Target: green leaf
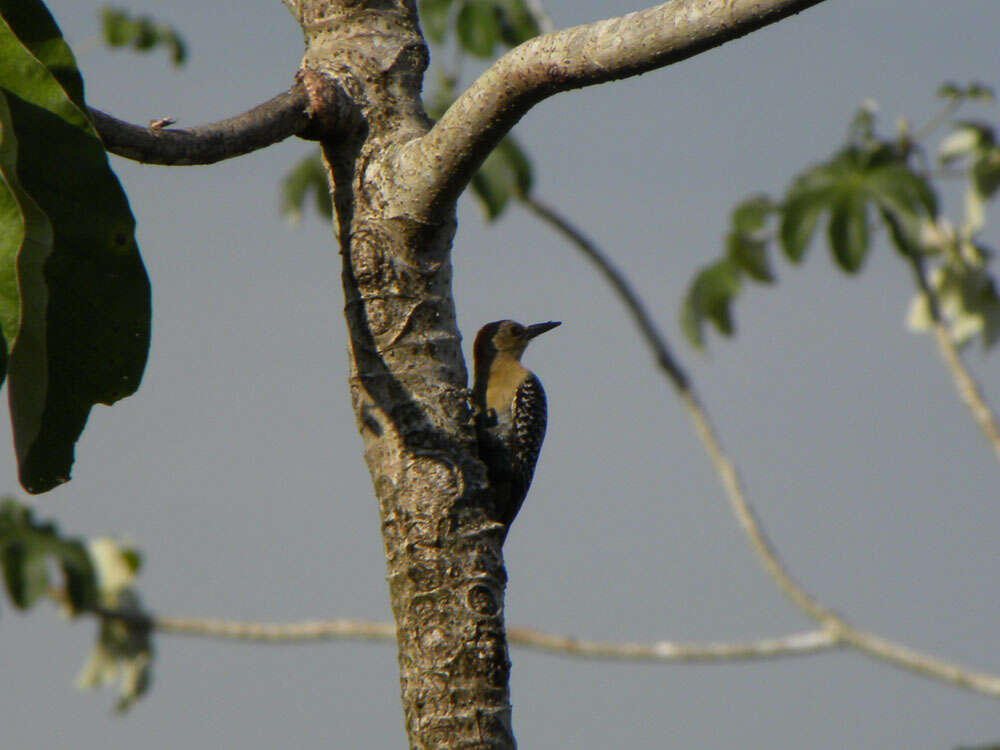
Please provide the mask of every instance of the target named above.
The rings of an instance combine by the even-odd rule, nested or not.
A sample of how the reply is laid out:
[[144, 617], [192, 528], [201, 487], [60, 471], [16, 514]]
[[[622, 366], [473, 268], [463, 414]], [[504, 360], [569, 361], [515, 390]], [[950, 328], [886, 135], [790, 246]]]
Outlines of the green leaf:
[[757, 194], [743, 201], [734, 208], [731, 215], [731, 230], [727, 236], [726, 242], [727, 258], [738, 268], [756, 280], [762, 282], [770, 282], [774, 280], [767, 255], [767, 250], [769, 238], [765, 230], [767, 220], [778, 208], [774, 201], [764, 194]]
[[862, 265], [869, 246], [869, 228], [867, 207], [863, 198], [858, 194], [846, 194], [832, 205], [828, 230], [828, 234], [832, 252], [837, 263], [847, 273], [856, 273]]
[[704, 344], [703, 325], [706, 319], [716, 326], [718, 331], [727, 336], [732, 335], [734, 328], [731, 314], [730, 303], [740, 289], [739, 270], [727, 260], [721, 260], [701, 270], [694, 279], [685, 297], [681, 311], [681, 326], [686, 337], [692, 345], [698, 349], [702, 349]]
[[946, 82], [941, 84], [937, 90], [936, 95], [941, 98], [952, 99], [960, 98], [963, 94], [961, 88], [953, 82]]
[[64, 542], [51, 551], [59, 558], [59, 566], [64, 577], [64, 584], [69, 601], [74, 611], [79, 611], [92, 605], [97, 599], [97, 583], [93, 566], [91, 559], [82, 543], [76, 542]]
[[500, 142], [473, 177], [470, 183], [473, 193], [482, 206], [488, 220], [492, 221], [499, 217], [512, 197], [523, 197], [529, 193], [532, 185], [532, 172], [530, 160], [513, 138], [509, 136]]
[[187, 54], [184, 40], [174, 27], [156, 22], [148, 16], [132, 17], [128, 11], [105, 6], [101, 10], [101, 25], [105, 43], [112, 47], [130, 46], [136, 51], [145, 52], [160, 46], [166, 47], [175, 66], [181, 66], [186, 60]]
[[501, 215], [511, 196], [508, 186], [507, 176], [502, 166], [488, 157], [487, 159], [473, 177], [470, 183], [474, 195], [480, 203], [488, 221], [493, 221]]
[[[70, 51], [44, 6], [37, 0], [0, 0], [0, 87], [8, 104], [10, 132], [16, 133], [16, 173], [4, 167], [4, 180], [10, 190], [15, 180], [50, 222], [53, 237], [43, 268], [36, 265], [40, 251], [23, 240], [18, 259], [21, 324], [8, 360], [9, 395], [21, 484], [30, 492], [43, 492], [68, 479], [75, 445], [94, 403], [109, 404], [136, 391], [148, 353], [150, 318], [149, 284], [134, 240], [134, 221], [122, 189], [109, 166], [105, 150], [90, 121], [82, 97], [83, 86]], [[38, 239], [40, 232], [31, 230], [28, 204], [19, 200], [21, 231], [13, 221], [14, 232]]]
[[47, 593], [49, 586], [47, 567], [47, 561], [37, 545], [29, 546], [17, 540], [0, 544], [0, 565], [3, 569], [4, 583], [12, 603], [19, 609], [27, 609]]
[[48, 567], [50, 558], [55, 560], [62, 572], [70, 605], [76, 610], [91, 606], [96, 602], [97, 588], [94, 568], [85, 547], [79, 540], [62, 538], [53, 523], [35, 522], [30, 510], [7, 497], [0, 505], [0, 563], [7, 592], [15, 606], [25, 609], [47, 593], [49, 588]]
[[877, 104], [873, 101], [866, 101], [856, 112], [849, 126], [849, 140], [859, 144], [866, 144], [872, 142], [875, 137], [875, 130], [876, 114], [878, 109]]
[[726, 242], [727, 259], [742, 271], [755, 280], [764, 283], [773, 282], [775, 278], [769, 262], [767, 251], [768, 245], [767, 241], [733, 231], [728, 234]]
[[453, 0], [419, 0], [419, 16], [422, 28], [429, 38], [436, 44], [441, 44], [444, 40], [447, 33], [449, 20], [449, 13]]
[[983, 151], [973, 163], [970, 174], [973, 187], [983, 199], [990, 199], [1000, 186], [1000, 146], [994, 145]]
[[993, 101], [995, 98], [994, 89], [980, 82], [972, 82], [968, 87], [966, 91], [966, 96], [971, 99], [983, 101]]
[[761, 232], [764, 228], [767, 220], [778, 208], [777, 204], [768, 196], [764, 194], [756, 194], [746, 199], [735, 207], [731, 214], [731, 225], [734, 231], [742, 234], [751, 235]]
[[456, 27], [459, 43], [465, 51], [477, 57], [488, 58], [492, 56], [494, 48], [501, 38], [501, 32], [496, 5], [489, 0], [465, 0], [463, 5], [458, 14]]
[[535, 19], [522, 0], [498, 0], [500, 33], [503, 43], [512, 48], [538, 35], [540, 30]]
[[962, 99], [966, 98], [981, 101], [992, 101], [994, 98], [994, 92], [992, 88], [980, 82], [973, 82], [964, 88], [953, 82], [946, 82], [939, 87], [937, 91], [937, 95], [942, 98], [953, 99]]
[[[40, 406], [44, 401], [44, 386], [47, 380], [47, 364], [42, 357], [21, 357], [21, 352], [44, 351], [44, 319], [47, 297], [42, 273], [43, 265], [53, 247], [53, 230], [49, 220], [20, 184], [17, 174], [17, 140], [5, 95], [0, 90], [0, 336], [4, 341], [4, 365], [8, 364], [16, 343], [19, 357], [17, 363], [25, 375], [14, 388], [28, 388], [20, 402], [26, 408], [33, 402]], [[6, 367], [0, 367], [0, 385], [4, 380]], [[21, 285], [29, 292], [23, 301], [21, 295]]]
[[872, 169], [866, 174], [864, 186], [869, 197], [875, 201], [882, 217], [889, 229], [891, 238], [896, 249], [905, 256], [915, 256], [924, 252], [921, 234], [927, 223], [936, 220], [938, 208], [937, 194], [928, 180], [901, 164], [890, 164]]
[[325, 170], [320, 153], [316, 151], [312, 155], [305, 157], [295, 164], [281, 182], [280, 214], [291, 223], [297, 223], [301, 218], [304, 207], [310, 195], [313, 197], [315, 209], [321, 218], [327, 221], [332, 220], [333, 209]]
[[864, 175], [863, 187], [870, 197], [896, 213], [907, 212], [913, 215], [931, 218], [937, 215], [938, 209], [937, 194], [929, 181], [906, 166], [898, 163], [880, 166], [867, 171]]
[[784, 254], [794, 264], [802, 260], [814, 233], [819, 217], [827, 207], [827, 197], [824, 192], [810, 191], [796, 191], [792, 190], [782, 207], [782, 214], [779, 230], [779, 237]]

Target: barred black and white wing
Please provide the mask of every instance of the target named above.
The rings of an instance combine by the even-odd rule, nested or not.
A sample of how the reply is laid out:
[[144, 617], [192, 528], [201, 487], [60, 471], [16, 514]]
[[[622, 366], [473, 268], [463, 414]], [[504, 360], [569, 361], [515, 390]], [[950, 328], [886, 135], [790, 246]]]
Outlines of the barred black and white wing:
[[547, 406], [545, 393], [541, 382], [531, 373], [516, 389], [511, 411], [512, 423], [512, 437], [516, 444], [511, 452], [513, 475], [511, 491], [512, 506], [505, 515], [510, 516], [505, 520], [508, 525], [520, 509], [530, 485], [545, 434], [547, 422]]

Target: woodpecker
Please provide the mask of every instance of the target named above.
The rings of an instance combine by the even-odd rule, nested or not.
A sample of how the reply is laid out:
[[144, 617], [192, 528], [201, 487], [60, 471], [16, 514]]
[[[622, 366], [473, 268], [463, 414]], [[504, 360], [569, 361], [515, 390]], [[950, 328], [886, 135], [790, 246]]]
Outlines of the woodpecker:
[[500, 521], [505, 526], [505, 536], [528, 491], [545, 433], [547, 420], [547, 404], [544, 390], [538, 378], [520, 363], [520, 358], [529, 342], [537, 336], [561, 324], [553, 321], [524, 326], [510, 319], [488, 323], [479, 330], [474, 346], [474, 403], [478, 409], [477, 430], [480, 454], [487, 466], [491, 485], [495, 488]]

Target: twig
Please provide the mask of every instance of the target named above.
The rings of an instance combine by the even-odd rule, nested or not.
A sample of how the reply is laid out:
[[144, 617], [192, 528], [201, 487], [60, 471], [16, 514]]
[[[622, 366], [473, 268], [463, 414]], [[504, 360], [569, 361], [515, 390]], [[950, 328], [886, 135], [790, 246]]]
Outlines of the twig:
[[297, 82], [291, 89], [236, 117], [191, 129], [153, 128], [127, 123], [93, 108], [88, 111], [107, 150], [117, 155], [147, 164], [174, 165], [208, 164], [248, 153], [293, 136], [306, 134], [313, 123], [309, 110], [310, 102], [304, 86]]
[[153, 628], [158, 632], [277, 643], [338, 639], [394, 641], [396, 636], [394, 623], [344, 619], [277, 624], [194, 618], [168, 617], [151, 617]]
[[[513, 644], [563, 656], [629, 661], [675, 662], [750, 660], [812, 654], [837, 647], [837, 640], [831, 632], [822, 629], [745, 642], [722, 642], [690, 643], [663, 641], [647, 643], [627, 642], [621, 643], [587, 640], [521, 627], [510, 627], [508, 631], [508, 641]], [[396, 633], [394, 623], [348, 619], [286, 623], [263, 623], [215, 619], [147, 616], [96, 608], [92, 613], [104, 618], [119, 619], [131, 624], [165, 633], [273, 643], [297, 643], [340, 639], [382, 641], [395, 641]]]
[[971, 375], [960, 358], [947, 325], [942, 314], [936, 293], [929, 283], [922, 259], [911, 255], [909, 260], [917, 284], [927, 303], [932, 330], [940, 353], [951, 374], [959, 395], [977, 424], [990, 444], [998, 460], [1000, 460], [1000, 430], [995, 417]]
[[670, 354], [665, 338], [652, 321], [636, 292], [603, 252], [553, 209], [534, 198], [522, 198], [527, 207], [554, 226], [595, 263], [637, 321], [661, 368], [671, 381], [685, 405], [727, 494], [731, 508], [763, 566], [788, 599], [810, 617], [820, 623], [838, 644], [850, 646], [861, 652], [904, 669], [991, 696], [1000, 698], [1000, 677], [971, 670], [910, 649], [856, 628], [816, 600], [794, 580], [782, 562], [745, 497], [736, 469], [723, 450], [706, 412], [699, 402], [685, 372]]
[[648, 643], [614, 643], [584, 640], [518, 627], [510, 627], [508, 631], [508, 639], [513, 644], [566, 656], [623, 661], [670, 662], [716, 662], [742, 660], [754, 660], [797, 655], [807, 655], [829, 650], [839, 645], [832, 632], [821, 629], [787, 635], [783, 637], [744, 642], [686, 643], [663, 641]]

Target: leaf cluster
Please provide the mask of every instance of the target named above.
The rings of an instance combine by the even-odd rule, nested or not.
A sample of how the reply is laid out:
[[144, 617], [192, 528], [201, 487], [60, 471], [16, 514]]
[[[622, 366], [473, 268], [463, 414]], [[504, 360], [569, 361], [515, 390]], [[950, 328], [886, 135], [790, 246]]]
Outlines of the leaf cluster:
[[[982, 121], [955, 122], [939, 150], [939, 164], [944, 167], [961, 167], [968, 180], [965, 219], [957, 234], [941, 213], [938, 187], [923, 150], [903, 120], [892, 138], [877, 134], [873, 105], [860, 108], [850, 124], [846, 143], [826, 160], [796, 174], [780, 200], [759, 194], [742, 201], [732, 212], [724, 257], [699, 271], [691, 282], [681, 308], [681, 327], [692, 345], [702, 349], [706, 321], [727, 337], [735, 331], [732, 306], [745, 276], [763, 284], [775, 281], [769, 258], [770, 247], [776, 241], [786, 259], [795, 264], [802, 262], [820, 228], [836, 266], [846, 274], [860, 273], [871, 248], [874, 232], [884, 227], [893, 248], [921, 274], [926, 263], [933, 266], [927, 277], [960, 344], [979, 334], [985, 346], [994, 344], [1000, 332], [1000, 298], [986, 264], [991, 252], [975, 239], [984, 226], [984, 205], [1000, 188], [1000, 152], [992, 126]], [[989, 89], [979, 83], [964, 88], [946, 84], [940, 93], [952, 109], [956, 101], [989, 99]], [[921, 293], [911, 308], [910, 323], [914, 328], [929, 325], [932, 316], [926, 297]]]
[[[17, 609], [26, 610], [43, 598], [52, 598], [60, 602], [68, 614], [112, 610], [124, 616], [102, 615], [96, 643], [77, 681], [81, 688], [91, 688], [117, 681], [120, 687], [116, 710], [124, 711], [147, 690], [150, 682], [153, 653], [148, 618], [132, 585], [141, 565], [139, 552], [108, 539], [85, 541], [62, 535], [54, 523], [35, 520], [32, 510], [10, 497], [0, 499], [0, 571], [9, 600]], [[50, 576], [53, 568], [61, 573], [61, 586], [54, 586]]]
[[101, 9], [101, 29], [104, 43], [111, 47], [126, 47], [138, 52], [149, 52], [161, 46], [166, 49], [174, 66], [178, 67], [183, 65], [187, 58], [187, 45], [176, 28], [156, 21], [148, 16], [134, 16], [127, 10], [106, 6]]
[[537, 35], [540, 31], [537, 21], [523, 0], [420, 0], [418, 8], [422, 25], [427, 37], [435, 44], [442, 45], [453, 34], [461, 51], [479, 58], [492, 58], [497, 47], [513, 47]]
[[72, 613], [92, 608], [98, 599], [97, 581], [94, 568], [85, 546], [79, 539], [62, 537], [54, 523], [35, 521], [31, 510], [9, 497], [0, 499], [0, 563], [5, 589], [12, 604], [19, 609], [25, 610], [49, 594], [51, 586], [50, 569], [53, 563], [62, 574], [64, 599]]

